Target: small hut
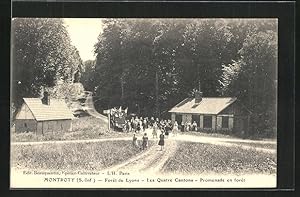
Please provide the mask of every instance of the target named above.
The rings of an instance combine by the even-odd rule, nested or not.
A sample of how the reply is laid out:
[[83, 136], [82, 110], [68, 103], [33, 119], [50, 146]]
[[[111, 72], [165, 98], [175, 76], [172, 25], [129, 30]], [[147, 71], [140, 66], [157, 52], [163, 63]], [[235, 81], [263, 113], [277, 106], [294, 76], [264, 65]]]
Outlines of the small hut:
[[236, 132], [247, 133], [249, 125], [249, 111], [234, 97], [202, 97], [202, 92], [196, 90], [195, 98], [187, 98], [182, 101], [175, 106], [169, 111], [171, 114], [171, 118], [174, 123], [175, 119], [179, 124], [184, 123], [191, 123], [196, 122], [198, 126], [198, 131], [204, 130], [213, 132], [215, 131]]
[[15, 132], [26, 132], [30, 131], [38, 134], [42, 134], [58, 132], [64, 132], [72, 130], [72, 120], [74, 117], [72, 113], [66, 104], [64, 100], [58, 99], [51, 99], [46, 91], [42, 99], [38, 98], [23, 98], [24, 103], [22, 105], [16, 116], [15, 121]]

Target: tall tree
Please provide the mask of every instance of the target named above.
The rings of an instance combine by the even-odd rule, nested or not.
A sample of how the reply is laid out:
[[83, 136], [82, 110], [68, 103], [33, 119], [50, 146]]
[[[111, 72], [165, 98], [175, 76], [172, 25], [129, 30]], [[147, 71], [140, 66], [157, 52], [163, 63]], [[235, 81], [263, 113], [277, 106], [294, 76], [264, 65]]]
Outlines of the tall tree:
[[82, 70], [80, 81], [83, 85], [85, 89], [85, 90], [92, 91], [92, 93], [95, 89], [95, 76], [94, 78], [95, 72], [95, 60], [88, 60], [83, 63], [83, 72]]
[[[201, 81], [201, 88], [205, 96], [219, 96], [223, 95], [232, 96], [236, 95], [241, 99], [247, 101], [243, 98], [248, 97], [244, 90], [248, 84], [243, 77], [250, 77], [252, 71], [246, 71], [246, 67], [253, 65], [254, 60], [258, 54], [263, 53], [258, 47], [263, 36], [256, 38], [252, 37], [259, 32], [269, 35], [268, 31], [275, 32], [276, 24], [267, 20], [211, 19], [178, 19], [174, 20], [166, 19], [110, 19], [104, 21], [104, 30], [99, 36], [95, 49], [97, 56], [95, 67], [95, 84], [97, 88], [96, 94], [100, 99], [96, 106], [102, 109], [125, 104], [131, 110], [146, 115], [165, 115], [168, 110], [177, 103], [188, 96], [192, 96], [194, 91], [198, 88], [198, 82]], [[250, 46], [257, 49], [250, 57]], [[254, 108], [252, 104], [247, 107]]]
[[[108, 20], [104, 21], [105, 25], [104, 32], [99, 36], [99, 40], [96, 46], [97, 59], [96, 66], [96, 72], [99, 73], [99, 89], [102, 93], [99, 92], [96, 94], [103, 98], [106, 93], [110, 102], [106, 102], [106, 106], [113, 105], [124, 104], [129, 106], [144, 113], [152, 114], [160, 108], [157, 104], [167, 99], [164, 95], [166, 93], [164, 84], [166, 81], [166, 74], [171, 70], [174, 65], [173, 57], [174, 53], [173, 49], [176, 45], [177, 39], [180, 34], [170, 37], [171, 33], [176, 32], [176, 29], [172, 29], [170, 21], [168, 23], [153, 19], [152, 20], [134, 19], [130, 20]], [[114, 95], [110, 92], [106, 91], [106, 87], [108, 87], [119, 93]], [[112, 72], [116, 80], [107, 82], [111, 78]], [[103, 87], [106, 82], [107, 86]]]
[[276, 103], [277, 81], [277, 39], [276, 22], [272, 21], [261, 21], [251, 25], [252, 26], [251, 30], [249, 27], [241, 48], [238, 53], [239, 59], [231, 64], [224, 66], [222, 79], [224, 87], [223, 88], [224, 93], [228, 95], [236, 95], [252, 112], [251, 120], [253, 128], [252, 129], [253, 134], [260, 134], [264, 133], [269, 135], [274, 134], [276, 123]]
[[78, 52], [75, 47], [71, 45], [70, 38], [64, 24], [63, 19], [33, 18], [15, 18], [12, 22], [12, 62], [13, 82], [12, 86], [13, 90], [13, 101], [17, 107], [21, 104], [23, 97], [38, 97], [42, 88], [55, 86], [56, 82], [60, 80], [72, 83], [74, 80], [74, 74], [81, 69], [82, 63]]

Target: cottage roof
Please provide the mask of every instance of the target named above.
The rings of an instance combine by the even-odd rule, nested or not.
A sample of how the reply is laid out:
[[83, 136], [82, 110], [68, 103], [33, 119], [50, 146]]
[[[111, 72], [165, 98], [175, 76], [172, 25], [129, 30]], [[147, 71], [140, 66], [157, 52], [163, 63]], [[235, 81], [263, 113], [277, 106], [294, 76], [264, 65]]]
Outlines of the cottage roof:
[[36, 120], [38, 121], [53, 120], [70, 119], [74, 118], [73, 114], [67, 106], [64, 100], [58, 99], [51, 99], [50, 101], [50, 105], [46, 105], [42, 103], [41, 99], [37, 98], [23, 98], [23, 99], [31, 111]]
[[184, 113], [203, 114], [218, 114], [230, 105], [236, 101], [236, 97], [203, 97], [201, 102], [198, 104], [195, 103], [195, 99], [193, 98], [187, 98], [182, 101], [172, 108], [169, 112], [178, 113]]

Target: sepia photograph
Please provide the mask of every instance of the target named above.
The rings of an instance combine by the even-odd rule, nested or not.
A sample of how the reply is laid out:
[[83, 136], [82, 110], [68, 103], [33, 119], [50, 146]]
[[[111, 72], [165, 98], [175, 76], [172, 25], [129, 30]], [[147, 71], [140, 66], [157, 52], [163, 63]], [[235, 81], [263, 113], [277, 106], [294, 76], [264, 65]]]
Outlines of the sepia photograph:
[[16, 17], [11, 19], [11, 61], [10, 188], [17, 188], [277, 188], [277, 109], [278, 69], [278, 19], [274, 18], [26, 18]]

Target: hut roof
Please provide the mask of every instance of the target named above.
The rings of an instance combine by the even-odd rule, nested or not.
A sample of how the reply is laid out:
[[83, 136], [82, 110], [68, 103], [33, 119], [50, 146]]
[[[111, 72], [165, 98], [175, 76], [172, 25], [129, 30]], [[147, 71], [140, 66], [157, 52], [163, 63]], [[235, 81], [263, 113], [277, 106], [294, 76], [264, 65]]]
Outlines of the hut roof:
[[195, 102], [195, 98], [187, 98], [182, 101], [172, 108], [169, 112], [178, 113], [184, 113], [203, 114], [218, 114], [230, 105], [236, 101], [236, 97], [203, 97], [201, 102], [197, 104]]
[[72, 113], [68, 107], [67, 106], [64, 100], [58, 99], [52, 99], [51, 98], [49, 106], [42, 103], [41, 99], [37, 98], [23, 98], [24, 101], [31, 111], [33, 115], [37, 121], [54, 120], [71, 119], [75, 118], [74, 117]]

